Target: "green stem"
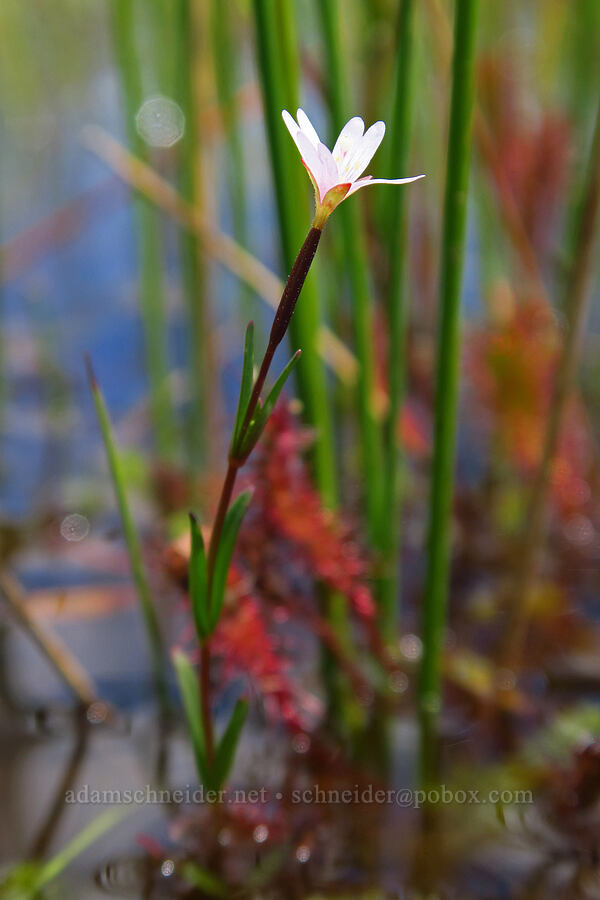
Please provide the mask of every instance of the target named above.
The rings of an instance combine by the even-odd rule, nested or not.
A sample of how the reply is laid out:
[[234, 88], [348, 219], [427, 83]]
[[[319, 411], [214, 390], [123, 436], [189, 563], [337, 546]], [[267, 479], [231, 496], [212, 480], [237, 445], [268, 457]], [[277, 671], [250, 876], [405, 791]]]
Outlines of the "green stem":
[[[402, 501], [402, 448], [398, 433], [405, 395], [406, 369], [406, 336], [408, 315], [406, 292], [407, 234], [407, 213], [408, 193], [402, 190], [388, 191], [386, 231], [389, 236], [388, 255], [390, 269], [387, 296], [387, 317], [389, 330], [388, 367], [389, 408], [386, 425], [385, 441], [386, 491], [384, 497], [383, 519], [386, 524], [383, 568], [380, 586], [380, 603], [383, 635], [389, 639], [396, 634], [398, 621], [399, 581], [399, 566]], [[412, 128], [412, 114], [414, 83], [413, 44], [414, 0], [400, 0], [396, 57], [396, 80], [391, 128], [390, 152], [393, 172], [405, 172], [408, 167]]]
[[[167, 321], [163, 291], [161, 262], [162, 250], [159, 215], [144, 196], [137, 192], [134, 196], [134, 211], [138, 244], [141, 310], [145, 337], [146, 362], [150, 386], [150, 409], [157, 452], [167, 459], [172, 456], [175, 439], [175, 419], [170, 396], [168, 380]], [[132, 0], [111, 0], [112, 26], [115, 54], [122, 84], [127, 132], [132, 151], [147, 162], [148, 158], [147, 150], [136, 129], [135, 118], [143, 97], [140, 73], [136, 60], [134, 7]]]
[[427, 572], [423, 618], [423, 652], [419, 688], [419, 709], [422, 723], [421, 746], [421, 776], [426, 784], [435, 777], [434, 737], [438, 711], [441, 705], [441, 674], [450, 564], [451, 510], [454, 482], [455, 447], [457, 423], [460, 353], [460, 302], [465, 249], [469, 171], [470, 167], [478, 0], [456, 0], [451, 102], [439, 294], [440, 302], [435, 408], [435, 435], [430, 503]]
[[[268, 141], [274, 180], [282, 255], [286, 268], [290, 270], [295, 259], [296, 249], [303, 239], [302, 224], [303, 197], [307, 196], [305, 177], [281, 118], [282, 109], [291, 106], [294, 110], [296, 98], [288, 96], [291, 81], [289, 74], [294, 64], [287, 65], [281, 51], [289, 41], [281, 42], [272, 6], [269, 0], [253, 0], [259, 71], [262, 89]], [[319, 299], [313, 282], [310, 278], [304, 287], [303, 300], [291, 324], [290, 336], [293, 347], [302, 347], [303, 355], [297, 369], [299, 396], [303, 403], [306, 417], [315, 430], [314, 464], [317, 483], [324, 503], [331, 508], [335, 506], [337, 495], [333, 438], [324, 367], [319, 355], [318, 338], [320, 327]], [[287, 28], [293, 27], [293, 20], [287, 21]]]
[[[211, 15], [212, 37], [212, 53], [214, 61], [215, 77], [219, 106], [225, 131], [228, 180], [231, 198], [233, 226], [233, 235], [240, 245], [247, 246], [248, 242], [246, 186], [244, 176], [245, 165], [240, 122], [240, 110], [236, 95], [239, 49], [236, 45], [232, 18], [233, 6], [220, 0], [212, 0]], [[245, 314], [244, 321], [251, 317], [249, 313], [251, 292], [244, 287], [242, 299], [242, 310]]]
[[[362, 466], [368, 532], [371, 545], [376, 551], [380, 548], [382, 532], [383, 474], [381, 437], [373, 406], [375, 373], [372, 304], [372, 294], [369, 282], [367, 254], [358, 204], [348, 204], [335, 211], [341, 222], [344, 257], [352, 293], [354, 331], [359, 370], [357, 385]], [[340, 45], [341, 26], [338, 0], [319, 0], [324, 47], [327, 64], [327, 77], [333, 130], [337, 135], [347, 119], [350, 102], [348, 96], [349, 77]]]
[[[347, 272], [351, 291], [355, 343], [359, 366], [356, 386], [359, 414], [361, 469], [368, 536], [372, 549], [377, 548], [377, 537], [383, 491], [380, 436], [373, 412], [374, 380], [373, 330], [371, 299], [364, 235], [358, 205], [345, 204], [335, 211], [341, 225], [343, 264]], [[351, 105], [348, 95], [349, 78], [340, 42], [341, 27], [338, 0], [318, 0], [318, 4], [327, 69], [327, 92], [330, 104], [331, 132], [337, 135], [345, 123]], [[341, 681], [330, 654], [326, 653], [324, 660], [324, 673], [329, 696], [330, 716], [348, 729], [355, 730], [355, 723], [360, 721], [352, 695]], [[327, 617], [340, 643], [348, 652], [352, 652], [352, 640], [347, 599], [338, 593], [330, 593], [327, 598]]]
[[143, 559], [140, 539], [131, 512], [127, 496], [125, 478], [114, 439], [112, 426], [104, 398], [94, 374], [90, 360], [86, 356], [86, 363], [90, 385], [121, 520], [133, 577], [150, 646], [155, 680], [159, 701], [164, 712], [169, 710], [166, 668], [163, 643], [158, 619]]
[[[208, 327], [204, 285], [204, 271], [197, 237], [183, 228], [179, 235], [184, 294], [187, 304], [189, 327], [188, 343], [190, 366], [188, 380], [191, 402], [191, 411], [188, 422], [190, 467], [194, 471], [207, 461], [207, 430], [205, 424], [210, 418], [209, 390], [210, 378]], [[198, 205], [200, 187], [198, 155], [200, 151], [199, 132], [197, 118], [194, 69], [195, 54], [199, 50], [195, 45], [195, 26], [191, 0], [177, 0], [176, 15], [177, 50], [178, 55], [177, 76], [178, 98], [184, 113], [186, 125], [185, 135], [179, 145], [181, 155], [180, 160], [179, 183], [181, 194], [192, 207]]]

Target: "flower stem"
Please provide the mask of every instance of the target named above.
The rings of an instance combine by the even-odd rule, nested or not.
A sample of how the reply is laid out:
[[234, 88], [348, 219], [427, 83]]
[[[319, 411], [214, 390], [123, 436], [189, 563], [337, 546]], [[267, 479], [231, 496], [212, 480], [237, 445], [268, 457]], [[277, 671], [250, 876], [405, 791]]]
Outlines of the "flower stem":
[[[267, 347], [248, 404], [242, 429], [242, 435], [246, 432], [255, 412], [277, 347], [284, 337], [293, 314], [295, 307], [320, 241], [321, 230], [313, 227], [309, 231], [292, 267], [275, 314]], [[208, 593], [210, 597], [216, 560], [226, 515], [231, 502], [238, 471], [245, 463], [246, 459], [229, 459], [210, 538], [207, 559]], [[210, 662], [210, 639], [201, 643], [201, 656], [200, 673], [203, 727], [209, 761], [211, 761], [214, 753], [214, 746], [211, 711]]]
[[206, 753], [207, 759], [210, 766], [214, 762], [214, 740], [211, 710], [210, 669], [211, 656], [210, 655], [210, 638], [207, 639], [201, 643], [200, 651], [201, 655], [200, 660], [200, 679], [201, 701], [201, 710]]
[[426, 784], [435, 778], [435, 738], [438, 711], [441, 705], [441, 674], [450, 563], [451, 510], [454, 480], [455, 445], [457, 425], [460, 352], [460, 303], [466, 234], [468, 185], [470, 165], [478, 0], [456, 0], [452, 86], [439, 296], [441, 305], [438, 338], [435, 409], [435, 436], [430, 504], [427, 572], [423, 618], [423, 651], [419, 687], [419, 709], [421, 720], [421, 778]]
[[[289, 138], [281, 126], [281, 109], [296, 108], [296, 84], [297, 78], [295, 61], [289, 57], [290, 47], [297, 46], [293, 17], [284, 15], [283, 26], [280, 15], [274, 15], [273, 4], [267, 0], [253, 0], [258, 68], [262, 88], [268, 144], [272, 164], [282, 255], [286, 268], [291, 269], [301, 234], [299, 224], [304, 207], [301, 199], [306, 196], [306, 184]], [[303, 405], [306, 419], [315, 430], [313, 458], [316, 481], [324, 504], [330, 508], [336, 507], [337, 485], [332, 425], [325, 374], [319, 355], [320, 308], [318, 293], [310, 280], [305, 288], [302, 306], [290, 329], [292, 344], [302, 348], [303, 356], [297, 370], [298, 393]]]

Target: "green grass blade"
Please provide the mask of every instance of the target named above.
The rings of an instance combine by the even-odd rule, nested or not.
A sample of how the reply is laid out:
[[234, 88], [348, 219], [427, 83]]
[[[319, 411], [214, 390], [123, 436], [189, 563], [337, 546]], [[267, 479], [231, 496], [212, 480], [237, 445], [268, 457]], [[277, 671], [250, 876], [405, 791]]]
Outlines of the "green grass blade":
[[430, 502], [425, 601], [423, 613], [423, 652], [419, 688], [419, 706], [422, 724], [421, 745], [421, 774], [425, 783], [433, 779], [435, 767], [435, 726], [441, 701], [441, 670], [450, 563], [451, 509], [453, 491], [460, 360], [460, 304], [466, 233], [468, 185], [470, 165], [478, 0], [456, 0], [451, 102], [439, 294], [440, 302], [435, 408], [435, 433]]
[[150, 646], [158, 695], [163, 708], [168, 708], [168, 698], [164, 651], [159, 622], [143, 560], [140, 539], [130, 510], [122, 468], [113, 434], [112, 426], [103, 395], [94, 374], [89, 358], [86, 359], [90, 386], [118, 507], [129, 557], [131, 569]]
[[[406, 334], [408, 313], [406, 293], [407, 243], [407, 209], [409, 193], [401, 189], [387, 191], [385, 228], [388, 239], [388, 257], [390, 269], [387, 297], [387, 319], [389, 331], [388, 356], [388, 375], [389, 407], [385, 431], [385, 477], [386, 487], [382, 514], [386, 527], [383, 533], [383, 570], [379, 588], [382, 632], [388, 639], [396, 633], [398, 621], [401, 504], [402, 449], [399, 443], [398, 426], [402, 411], [405, 392], [406, 366]], [[415, 0], [400, 0], [396, 57], [396, 79], [390, 131], [390, 150], [391, 172], [407, 173], [412, 131], [412, 112], [414, 87], [413, 36]]]
[[39, 875], [36, 879], [35, 885], [36, 893], [56, 878], [68, 865], [97, 840], [112, 828], [128, 814], [128, 810], [121, 808], [105, 810], [85, 827], [63, 848], [50, 860], [43, 864]]
[[[271, 159], [278, 213], [281, 249], [285, 268], [290, 271], [305, 237], [307, 223], [311, 216], [302, 198], [312, 193], [307, 176], [281, 118], [283, 107], [295, 111], [297, 96], [289, 73], [294, 71], [295, 63], [284, 56], [285, 47], [297, 45], [297, 36], [290, 37], [294, 24], [293, 15], [286, 20], [287, 35], [284, 41], [278, 30], [278, 17], [273, 14], [273, 5], [267, 0], [253, 0], [256, 35], [257, 60], [263, 97], [269, 151]], [[336, 473], [332, 429], [332, 418], [329, 407], [324, 367], [319, 356], [318, 334], [321, 323], [319, 301], [315, 287], [314, 276], [313, 272], [308, 276], [289, 328], [291, 345], [303, 350], [302, 362], [297, 371], [298, 392], [308, 421], [315, 429], [314, 465], [317, 483], [324, 502], [329, 507], [335, 506], [337, 495]], [[280, 0], [287, 5], [291, 0]]]
[[252, 490], [249, 489], [240, 494], [227, 511], [216, 556], [214, 570], [210, 592], [210, 620], [211, 632], [216, 627], [220, 616], [225, 594], [226, 581], [237, 537], [238, 532], [252, 496]]
[[209, 621], [209, 606], [207, 560], [202, 532], [194, 515], [190, 513], [190, 524], [191, 546], [189, 569], [189, 592], [191, 605], [196, 628], [200, 641], [204, 640], [210, 632]]
[[187, 723], [191, 738], [198, 774], [202, 785], [208, 785], [209, 776], [206, 755], [206, 750], [202, 718], [202, 705], [197, 673], [186, 655], [180, 650], [175, 650], [172, 655], [173, 662]]
[[216, 790], [222, 789], [232, 768], [240, 737], [248, 712], [248, 702], [241, 699], [237, 701], [226, 729], [219, 743], [216, 751], [212, 774], [213, 783]]

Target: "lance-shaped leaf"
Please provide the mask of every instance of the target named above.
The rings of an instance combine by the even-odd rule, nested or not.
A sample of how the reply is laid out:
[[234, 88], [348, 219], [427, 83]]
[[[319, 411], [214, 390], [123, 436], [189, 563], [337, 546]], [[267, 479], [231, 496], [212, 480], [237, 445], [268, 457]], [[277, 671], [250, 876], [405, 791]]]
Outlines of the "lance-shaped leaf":
[[248, 710], [248, 704], [246, 700], [239, 699], [236, 704], [228, 724], [216, 750], [215, 757], [211, 773], [211, 778], [214, 789], [219, 790], [223, 787], [232, 768], [242, 729], [245, 722]]
[[242, 430], [251, 394], [254, 377], [254, 325], [251, 321], [246, 329], [242, 374], [238, 404], [232, 435], [230, 450], [230, 457], [235, 458], [238, 454], [240, 441], [242, 434]]
[[200, 691], [196, 672], [187, 656], [180, 650], [175, 650], [172, 655], [173, 662], [187, 722], [191, 737], [197, 769], [201, 782], [206, 785], [208, 781], [209, 774], [206, 756], [206, 749], [202, 719], [202, 707]]
[[250, 423], [241, 443], [240, 454], [240, 459], [246, 459], [259, 439], [274, 408], [284, 385], [301, 355], [301, 350], [298, 350], [290, 360], [276, 381], [262, 406], [258, 407], [254, 417]]
[[209, 604], [207, 568], [207, 561], [203, 537], [196, 517], [190, 512], [190, 523], [191, 549], [189, 567], [189, 593], [195, 625], [200, 640], [205, 639], [210, 633]]
[[227, 576], [238, 532], [252, 496], [253, 491], [249, 489], [240, 494], [228, 510], [225, 519], [217, 550], [211, 588], [210, 625], [211, 633], [217, 625], [223, 604]]

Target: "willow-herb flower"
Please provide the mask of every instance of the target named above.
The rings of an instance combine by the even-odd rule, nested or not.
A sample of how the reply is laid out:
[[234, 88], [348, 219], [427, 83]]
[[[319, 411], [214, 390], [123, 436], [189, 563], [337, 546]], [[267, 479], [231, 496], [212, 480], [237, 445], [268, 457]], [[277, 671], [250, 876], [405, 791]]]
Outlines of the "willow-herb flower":
[[307, 170], [315, 190], [316, 210], [313, 227], [322, 229], [331, 213], [342, 201], [362, 187], [375, 184], [405, 184], [421, 179], [425, 175], [396, 179], [375, 179], [369, 175], [360, 177], [377, 150], [385, 134], [385, 122], [377, 121], [365, 131], [364, 121], [359, 117], [352, 117], [342, 129], [332, 152], [323, 144], [308, 117], [302, 109], [298, 109], [296, 122], [286, 109], [282, 111], [284, 121], [302, 157], [302, 162]]

